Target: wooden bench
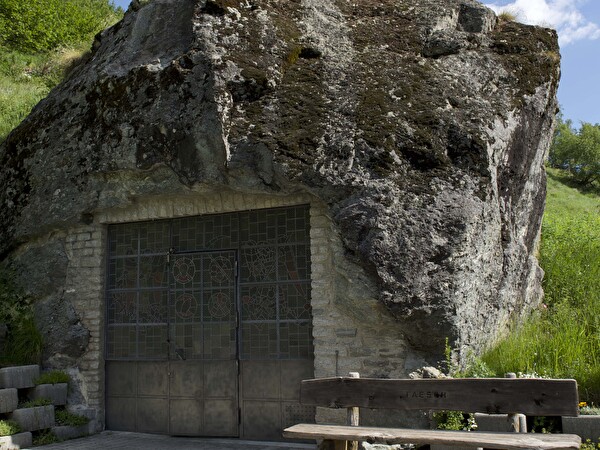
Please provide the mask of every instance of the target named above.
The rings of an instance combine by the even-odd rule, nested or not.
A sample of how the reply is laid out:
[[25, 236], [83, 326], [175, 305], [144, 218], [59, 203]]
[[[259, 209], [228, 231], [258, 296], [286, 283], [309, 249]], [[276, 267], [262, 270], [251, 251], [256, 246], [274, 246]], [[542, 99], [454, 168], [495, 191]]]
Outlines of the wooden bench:
[[349, 421], [355, 421], [352, 425], [299, 424], [284, 429], [283, 436], [287, 438], [323, 440], [322, 448], [334, 448], [338, 450], [357, 447], [357, 441], [386, 444], [441, 444], [460, 447], [497, 449], [537, 449], [542, 450], [565, 449], [579, 449], [581, 442], [580, 436], [568, 434], [538, 434], [532, 433], [430, 430], [353, 426], [358, 424], [355, 408], [411, 410], [448, 410], [478, 413], [541, 416], [578, 416], [578, 395], [576, 380], [525, 379], [509, 378], [479, 379], [378, 379], [343, 377], [302, 380], [300, 394], [302, 405], [336, 408], [354, 408], [348, 410]]

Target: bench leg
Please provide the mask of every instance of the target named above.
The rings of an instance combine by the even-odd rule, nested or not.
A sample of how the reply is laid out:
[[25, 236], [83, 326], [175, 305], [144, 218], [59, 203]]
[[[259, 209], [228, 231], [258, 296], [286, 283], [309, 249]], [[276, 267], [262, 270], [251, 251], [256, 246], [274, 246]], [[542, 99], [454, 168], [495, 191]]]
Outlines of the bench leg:
[[319, 446], [319, 450], [352, 450], [351, 446], [352, 442], [341, 440], [332, 440], [326, 439], [321, 442]]

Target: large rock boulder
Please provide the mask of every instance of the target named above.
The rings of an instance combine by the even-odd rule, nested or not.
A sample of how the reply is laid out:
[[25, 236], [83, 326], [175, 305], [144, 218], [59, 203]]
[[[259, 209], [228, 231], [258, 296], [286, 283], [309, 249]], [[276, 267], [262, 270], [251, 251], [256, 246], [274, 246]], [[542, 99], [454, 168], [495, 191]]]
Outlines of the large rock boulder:
[[[505, 325], [541, 300], [541, 271], [535, 258], [545, 195], [544, 159], [552, 134], [560, 67], [556, 32], [513, 22], [499, 22], [492, 12], [473, 0], [261, 0], [155, 0], [144, 6], [132, 8], [121, 22], [99, 34], [90, 56], [15, 129], [0, 147], [0, 258], [22, 253], [25, 244], [92, 220], [96, 211], [130, 204], [141, 196], [177, 194], [201, 185], [278, 194], [305, 191], [323, 200], [343, 242], [347, 258], [359, 264], [376, 284], [381, 300], [415, 349], [439, 356], [447, 336], [453, 345], [478, 348], [490, 341]], [[59, 271], [39, 281], [47, 295], [47, 310], [61, 312]], [[60, 346], [60, 353], [71, 345], [78, 352], [86, 331], [72, 330], [72, 344]], [[56, 331], [77, 326], [77, 318], [68, 315]]]

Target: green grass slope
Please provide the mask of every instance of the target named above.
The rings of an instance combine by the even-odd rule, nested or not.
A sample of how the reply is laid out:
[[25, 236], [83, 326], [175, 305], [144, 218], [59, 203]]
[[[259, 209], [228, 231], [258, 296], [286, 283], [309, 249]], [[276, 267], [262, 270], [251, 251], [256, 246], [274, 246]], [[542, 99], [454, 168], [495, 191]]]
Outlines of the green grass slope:
[[107, 0], [0, 0], [0, 142], [26, 117], [34, 106], [63, 78], [65, 74], [86, 52], [91, 46], [94, 34], [119, 20], [124, 12]]
[[540, 262], [545, 272], [544, 285], [545, 305], [540, 312], [516, 328], [509, 337], [485, 354], [482, 359], [492, 371], [499, 375], [509, 372], [524, 372], [559, 378], [575, 378], [579, 383], [581, 400], [600, 405], [600, 197], [597, 192], [582, 193], [569, 185], [568, 177], [559, 171], [549, 169], [547, 205], [543, 223]]

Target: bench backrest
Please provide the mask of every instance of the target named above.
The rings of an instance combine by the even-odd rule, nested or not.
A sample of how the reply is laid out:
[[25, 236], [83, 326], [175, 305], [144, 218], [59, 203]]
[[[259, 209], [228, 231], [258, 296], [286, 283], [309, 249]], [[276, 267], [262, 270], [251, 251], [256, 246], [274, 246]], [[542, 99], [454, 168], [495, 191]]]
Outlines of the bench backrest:
[[497, 414], [523, 414], [535, 416], [578, 416], [578, 396], [576, 380], [487, 378], [445, 379], [383, 379], [336, 377], [306, 380], [301, 382], [301, 403], [306, 405], [339, 408], [361, 407], [375, 409], [428, 410], [451, 410]]

